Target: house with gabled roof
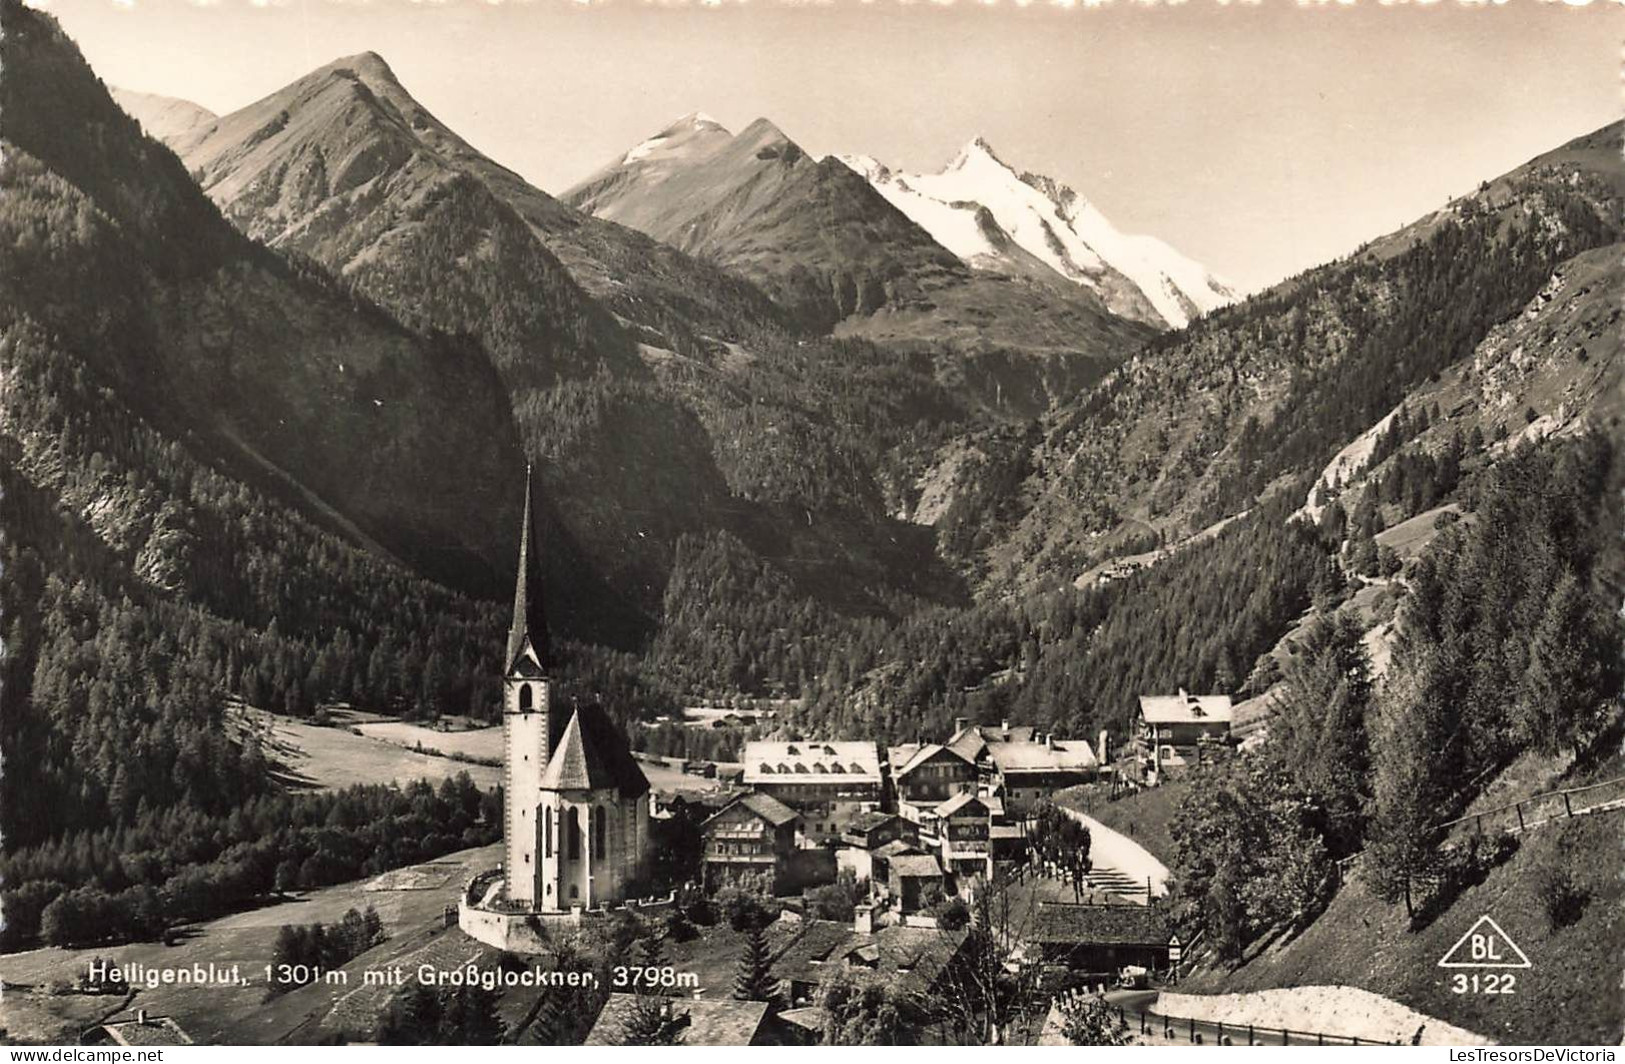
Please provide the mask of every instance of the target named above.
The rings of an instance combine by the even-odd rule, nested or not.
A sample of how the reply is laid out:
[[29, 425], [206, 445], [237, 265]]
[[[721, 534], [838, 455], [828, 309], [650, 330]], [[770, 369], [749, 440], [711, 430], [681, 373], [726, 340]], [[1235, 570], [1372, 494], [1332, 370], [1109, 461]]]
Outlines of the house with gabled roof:
[[756, 881], [776, 893], [785, 882], [796, 847], [796, 834], [801, 814], [770, 795], [752, 792], [740, 795], [702, 823], [702, 876], [705, 889], [713, 890], [726, 883]]
[[1167, 912], [1158, 905], [1106, 905], [1041, 902], [1023, 936], [1048, 961], [1066, 964], [1070, 969], [1101, 973], [1114, 972], [1130, 964], [1153, 970], [1168, 968], [1170, 947], [1177, 942]]
[[1233, 745], [1231, 730], [1234, 706], [1229, 695], [1192, 695], [1181, 688], [1175, 696], [1140, 696], [1136, 732], [1142, 771], [1148, 779], [1158, 780], [1228, 753]]
[[1007, 720], [999, 726], [969, 724], [965, 718], [957, 718], [955, 732], [944, 747], [977, 764], [983, 793], [999, 798], [1004, 805], [1000, 812], [1018, 818], [1055, 790], [1088, 782], [1097, 776], [1100, 763], [1087, 740], [1062, 739], [1028, 726], [1012, 726]]
[[835, 839], [842, 834], [850, 823], [861, 814], [880, 810], [883, 803], [883, 778], [878, 747], [874, 742], [753, 740], [746, 743], [741, 756], [745, 785], [759, 792], [769, 794], [802, 814], [803, 833], [811, 837]]
[[975, 761], [957, 750], [940, 744], [907, 744], [889, 750], [889, 761], [898, 802], [918, 805], [934, 805], [958, 793], [975, 792], [978, 786], [979, 774]]

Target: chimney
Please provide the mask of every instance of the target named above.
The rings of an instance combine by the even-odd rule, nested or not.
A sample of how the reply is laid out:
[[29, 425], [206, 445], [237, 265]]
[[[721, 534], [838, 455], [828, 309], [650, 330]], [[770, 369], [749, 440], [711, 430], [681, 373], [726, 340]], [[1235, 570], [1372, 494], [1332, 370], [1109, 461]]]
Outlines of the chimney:
[[145, 1026], [148, 1022], [148, 1012], [143, 1008], [137, 1010], [136, 1021], [138, 1025]]
[[854, 931], [859, 934], [873, 934], [873, 908], [871, 904], [864, 903], [854, 906]]
[[1043, 740], [1046, 750], [1053, 751], [1054, 747], [1053, 737], [1053, 733], [1047, 733], [1043, 736]]
[[1098, 761], [1101, 766], [1109, 765], [1109, 759], [1108, 730], [1102, 729], [1099, 734], [1098, 741]]
[[1010, 723], [1008, 719], [1002, 720], [1002, 731], [1006, 739], [1008, 739], [1008, 734], [1010, 730]]
[[964, 732], [969, 722], [967, 717], [960, 716], [954, 718], [954, 734], [957, 735]]
[[1190, 697], [1187, 691], [1182, 686], [1178, 688], [1178, 696], [1181, 701], [1188, 701]]

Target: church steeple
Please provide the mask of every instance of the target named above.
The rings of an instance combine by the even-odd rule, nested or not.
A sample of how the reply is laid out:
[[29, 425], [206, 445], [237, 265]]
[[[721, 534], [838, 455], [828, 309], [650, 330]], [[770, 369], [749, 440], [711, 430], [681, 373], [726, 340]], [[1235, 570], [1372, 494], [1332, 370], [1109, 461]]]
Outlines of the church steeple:
[[539, 537], [535, 534], [532, 501], [532, 471], [527, 463], [524, 512], [512, 621], [508, 638], [505, 664], [508, 672], [512, 673], [520, 657], [528, 647], [534, 655], [538, 664], [545, 670], [550, 666], [549, 643], [543, 601], [542, 561]]

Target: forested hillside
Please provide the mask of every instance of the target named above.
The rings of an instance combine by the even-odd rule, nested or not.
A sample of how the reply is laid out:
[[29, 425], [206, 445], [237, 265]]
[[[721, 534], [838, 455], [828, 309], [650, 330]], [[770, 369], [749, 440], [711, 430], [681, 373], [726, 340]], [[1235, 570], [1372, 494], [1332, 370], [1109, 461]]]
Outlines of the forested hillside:
[[[234, 233], [164, 147], [141, 136], [48, 17], [8, 0], [0, 5], [0, 399], [0, 611], [5, 623], [0, 820], [9, 862], [4, 871], [8, 943], [26, 940], [41, 912], [72, 886], [102, 891], [71, 903], [89, 912], [125, 896], [112, 910], [63, 925], [128, 933], [210, 912], [269, 887], [279, 860], [305, 861], [316, 849], [309, 830], [276, 844], [263, 829], [224, 825], [246, 804], [284, 801], [268, 753], [230, 728], [224, 707], [234, 692], [275, 711], [308, 716], [324, 701], [349, 699], [408, 714], [453, 710], [488, 715], [505, 614], [502, 607], [426, 579], [424, 570], [484, 593], [511, 570], [524, 470], [506, 401], [484, 355], [463, 342], [417, 335], [319, 270], [287, 261]], [[423, 820], [396, 825], [409, 860], [465, 843], [450, 816], [422, 809]], [[597, 677], [594, 688], [621, 693], [610, 656], [571, 651], [566, 672]], [[356, 874], [360, 865], [316, 863], [318, 881]], [[293, 803], [324, 821], [330, 798]], [[267, 815], [292, 825], [291, 807], [260, 805]], [[254, 854], [226, 852], [258, 838]], [[379, 818], [400, 795], [373, 803]]]
[[[1152, 531], [1173, 539], [1247, 508], [1282, 477], [1322, 467], [1338, 449], [1389, 413], [1405, 396], [1471, 354], [1494, 328], [1526, 307], [1566, 258], [1618, 241], [1625, 169], [1616, 152], [1575, 149], [1602, 139], [1618, 144], [1620, 128], [1616, 125], [1532, 162], [1443, 211], [1425, 233], [1408, 233], [1373, 244], [1373, 251], [1307, 273], [1154, 342], [1077, 402], [1048, 418], [1043, 441], [1032, 450], [1019, 514], [988, 560], [996, 580], [1025, 583], [1074, 576], [1128, 536]], [[1499, 424], [1521, 431], [1524, 409], [1500, 410]]]

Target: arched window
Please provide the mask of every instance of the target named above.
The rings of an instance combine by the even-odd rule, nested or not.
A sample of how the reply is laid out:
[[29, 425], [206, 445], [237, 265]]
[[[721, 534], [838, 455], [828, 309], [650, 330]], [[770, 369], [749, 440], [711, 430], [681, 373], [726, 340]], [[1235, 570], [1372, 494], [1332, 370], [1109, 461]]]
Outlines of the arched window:
[[579, 886], [573, 883], [570, 888], [570, 898], [573, 900], [579, 898]]
[[518, 702], [519, 710], [523, 712], [530, 711], [533, 707], [533, 694], [532, 685], [528, 684], [522, 684], [519, 691]]
[[545, 826], [544, 849], [544, 857], [551, 857], [553, 848], [553, 812], [550, 807], [544, 810]]
[[595, 807], [592, 813], [593, 838], [592, 843], [592, 854], [595, 859], [604, 859], [606, 849], [606, 829], [607, 811], [603, 806]]
[[581, 856], [581, 837], [582, 833], [577, 809], [573, 807], [569, 809], [567, 823], [565, 829], [568, 841], [568, 858], [572, 861], [579, 860]]

